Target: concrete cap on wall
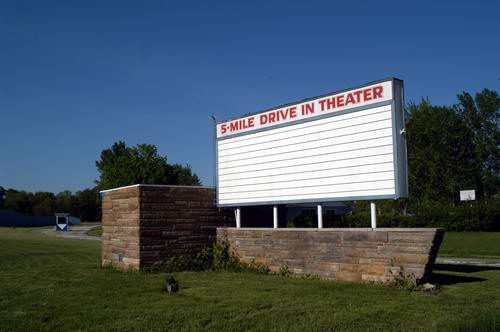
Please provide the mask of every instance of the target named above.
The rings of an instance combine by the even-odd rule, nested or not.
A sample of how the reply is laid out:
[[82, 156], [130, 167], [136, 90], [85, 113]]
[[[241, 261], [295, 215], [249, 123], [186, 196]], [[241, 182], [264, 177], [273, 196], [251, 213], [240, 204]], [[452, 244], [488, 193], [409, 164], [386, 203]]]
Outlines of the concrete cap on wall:
[[197, 186], [177, 185], [165, 185], [145, 184], [133, 184], [135, 185], [124, 186], [100, 191], [101, 195], [102, 194], [113, 191], [119, 190], [136, 187], [163, 187], [168, 188], [166, 187], [175, 188], [198, 188], [211, 189], [215, 189], [215, 187], [209, 186]]

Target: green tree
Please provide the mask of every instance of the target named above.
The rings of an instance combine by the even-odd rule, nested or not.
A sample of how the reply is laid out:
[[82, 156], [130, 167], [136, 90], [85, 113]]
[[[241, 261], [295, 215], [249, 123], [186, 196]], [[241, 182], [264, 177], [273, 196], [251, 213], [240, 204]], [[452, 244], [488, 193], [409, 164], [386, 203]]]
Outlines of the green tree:
[[6, 208], [5, 207], [4, 201], [5, 199], [6, 191], [4, 187], [2, 186], [0, 186], [0, 209]]
[[190, 165], [183, 166], [177, 163], [172, 165], [168, 165], [170, 177], [169, 181], [173, 184], [182, 185], [201, 185], [201, 182], [197, 175], [193, 172]]
[[459, 191], [468, 188], [474, 188], [479, 179], [480, 166], [474, 152], [473, 133], [459, 114], [451, 107], [442, 107], [432, 106], [426, 99], [419, 104], [411, 104], [408, 109], [407, 134], [409, 178], [409, 186], [411, 198], [416, 200], [455, 201], [459, 198]]
[[31, 214], [34, 201], [34, 194], [23, 191], [19, 191], [12, 189], [8, 189], [5, 194], [5, 208], [17, 211], [24, 214]]
[[73, 214], [76, 216], [80, 217], [82, 221], [99, 221], [101, 216], [101, 202], [99, 194], [99, 191], [96, 187], [91, 189], [87, 189], [80, 191], [75, 194], [75, 198], [77, 202], [77, 205]]
[[43, 200], [36, 202], [32, 209], [32, 213], [37, 216], [49, 216], [54, 215], [55, 211], [56, 211], [55, 206], [55, 200], [48, 198], [43, 199]]
[[54, 194], [50, 192], [37, 192], [33, 194], [32, 210], [32, 214], [39, 216], [48, 216], [53, 215], [56, 211], [56, 198]]
[[470, 93], [465, 92], [458, 96], [459, 104], [455, 107], [464, 120], [466, 125], [473, 134], [474, 152], [480, 163], [481, 172], [479, 181], [476, 188], [480, 197], [484, 195], [490, 197], [497, 193], [500, 187], [500, 97], [496, 91], [485, 89], [473, 97]]
[[56, 212], [67, 213], [71, 213], [72, 215], [77, 216], [78, 199], [77, 196], [72, 194], [71, 191], [65, 191], [58, 193], [55, 197], [56, 205], [56, 209], [55, 207]]
[[167, 157], [159, 155], [156, 146], [149, 144], [141, 144], [131, 147], [127, 147], [125, 142], [120, 141], [113, 144], [111, 148], [105, 149], [101, 152], [100, 160], [96, 161], [96, 166], [101, 175], [97, 183], [100, 190], [135, 184], [167, 184], [200, 185], [199, 178], [194, 174], [189, 166], [183, 166], [178, 164], [170, 165], [167, 162]]

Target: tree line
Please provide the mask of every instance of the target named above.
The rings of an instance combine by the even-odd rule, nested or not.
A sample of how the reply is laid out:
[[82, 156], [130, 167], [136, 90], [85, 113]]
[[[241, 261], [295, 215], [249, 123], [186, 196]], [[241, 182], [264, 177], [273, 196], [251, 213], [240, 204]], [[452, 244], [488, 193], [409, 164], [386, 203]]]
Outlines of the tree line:
[[100, 175], [94, 187], [73, 193], [69, 191], [64, 191], [57, 194], [50, 192], [29, 192], [12, 189], [6, 189], [0, 186], [0, 208], [12, 209], [24, 214], [40, 216], [52, 215], [57, 212], [64, 212], [80, 218], [84, 221], [99, 221], [101, 217], [101, 200], [99, 191], [134, 184], [159, 184], [182, 185], [201, 185], [201, 181], [189, 165], [169, 164], [166, 156], [159, 155], [156, 146], [149, 144], [141, 144], [130, 147], [120, 140], [102, 151], [99, 159], [95, 163]]
[[50, 216], [57, 212], [71, 213], [71, 215], [78, 217], [85, 221], [100, 221], [100, 200], [97, 188], [86, 189], [75, 193], [68, 191], [64, 191], [57, 194], [50, 192], [32, 192], [20, 191], [13, 189], [6, 189], [0, 186], [0, 208], [4, 208], [14, 210], [23, 214], [39, 216]]

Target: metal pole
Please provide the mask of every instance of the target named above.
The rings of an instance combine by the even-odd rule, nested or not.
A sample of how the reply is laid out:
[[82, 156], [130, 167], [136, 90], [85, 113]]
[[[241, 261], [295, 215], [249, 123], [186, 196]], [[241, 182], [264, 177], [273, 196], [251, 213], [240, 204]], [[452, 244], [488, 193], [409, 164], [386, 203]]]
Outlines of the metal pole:
[[373, 229], [377, 228], [377, 223], [376, 208], [376, 204], [373, 202], [370, 203], [371, 211], [371, 228]]
[[322, 207], [321, 203], [320, 205], [319, 203], [317, 206], [317, 212], [318, 224], [318, 228], [323, 228]]
[[238, 206], [235, 210], [236, 228], [241, 228], [241, 216], [240, 209]]
[[212, 139], [213, 145], [214, 167], [213, 180], [213, 184], [215, 188], [215, 189], [217, 193], [217, 120], [214, 114], [211, 117], [213, 121], [214, 125], [213, 134], [213, 141]]
[[273, 206], [273, 228], [278, 228], [278, 208], [275, 204], [275, 206]]

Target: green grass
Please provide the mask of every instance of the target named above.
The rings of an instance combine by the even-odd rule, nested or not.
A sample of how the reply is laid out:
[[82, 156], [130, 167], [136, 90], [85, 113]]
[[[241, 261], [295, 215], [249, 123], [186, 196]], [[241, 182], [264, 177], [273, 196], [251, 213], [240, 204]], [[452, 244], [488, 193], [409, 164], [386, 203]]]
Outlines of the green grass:
[[439, 270], [434, 278], [444, 284], [437, 293], [412, 292], [373, 284], [356, 284], [245, 273], [213, 272], [187, 272], [175, 274], [181, 286], [179, 294], [170, 295], [162, 291], [164, 274], [124, 273], [100, 266], [100, 242], [53, 238], [25, 230], [0, 229], [0, 331], [167, 331], [357, 331], [494, 331], [500, 329], [500, 269], [466, 269], [461, 272]]
[[446, 232], [444, 238], [439, 254], [441, 256], [465, 257], [474, 258], [495, 258], [500, 259], [500, 232]]
[[92, 228], [91, 228], [86, 234], [90, 236], [102, 237], [102, 226], [96, 226]]

